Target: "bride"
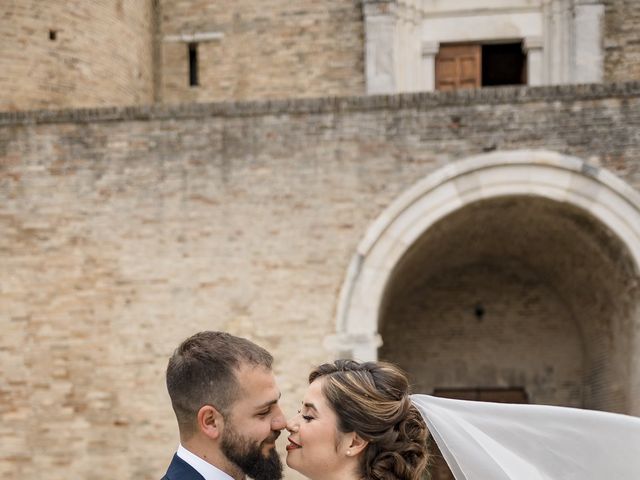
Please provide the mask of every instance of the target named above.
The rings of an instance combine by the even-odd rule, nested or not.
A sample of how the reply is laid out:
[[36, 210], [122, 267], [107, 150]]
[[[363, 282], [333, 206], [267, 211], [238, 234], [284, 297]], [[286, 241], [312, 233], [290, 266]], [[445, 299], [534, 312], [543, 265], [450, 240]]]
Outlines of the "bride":
[[298, 414], [287, 422], [287, 428], [290, 432], [286, 464], [313, 480], [416, 480], [422, 477], [427, 461], [426, 441], [427, 437], [427, 428], [418, 410], [411, 402], [409, 395], [409, 386], [406, 376], [393, 365], [382, 363], [360, 363], [349, 360], [339, 360], [332, 364], [324, 364], [312, 371], [309, 377], [309, 385]]
[[317, 367], [309, 376], [309, 386], [297, 415], [288, 421], [287, 465], [313, 480], [416, 480], [423, 477], [428, 457], [426, 449], [427, 426], [457, 480], [600, 480], [604, 478], [619, 480], [640, 480], [640, 418], [603, 412], [551, 406], [501, 404], [444, 399], [421, 395], [410, 395], [407, 377], [394, 365], [378, 362], [359, 363], [351, 360], [341, 360]]

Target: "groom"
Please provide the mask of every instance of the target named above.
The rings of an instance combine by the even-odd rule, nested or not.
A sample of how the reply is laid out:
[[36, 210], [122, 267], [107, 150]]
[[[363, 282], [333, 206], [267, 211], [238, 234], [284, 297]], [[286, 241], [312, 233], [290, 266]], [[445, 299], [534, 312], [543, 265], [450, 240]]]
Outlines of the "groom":
[[256, 480], [279, 480], [282, 476], [282, 465], [275, 448], [275, 442], [285, 425], [285, 418], [278, 404], [280, 394], [271, 369], [273, 358], [266, 350], [247, 340], [224, 332], [203, 331], [185, 340], [175, 351], [169, 361], [166, 374], [167, 387], [179, 427], [180, 444], [165, 475], [162, 480], [240, 480], [248, 476]]

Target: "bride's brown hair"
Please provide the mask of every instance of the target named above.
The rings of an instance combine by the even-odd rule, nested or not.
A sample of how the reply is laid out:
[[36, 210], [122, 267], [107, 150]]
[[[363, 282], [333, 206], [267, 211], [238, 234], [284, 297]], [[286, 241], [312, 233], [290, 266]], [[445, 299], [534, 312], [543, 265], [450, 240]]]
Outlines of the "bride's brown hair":
[[420, 480], [427, 465], [428, 456], [426, 446], [428, 431], [423, 419], [409, 397], [409, 385], [406, 375], [394, 365], [382, 362], [369, 362], [361, 363], [351, 360], [338, 360], [333, 363], [320, 365], [309, 375], [309, 384], [318, 378], [323, 378], [322, 391], [338, 418], [338, 430], [342, 432], [356, 432], [360, 437], [369, 442], [360, 465], [362, 478], [369, 480]]

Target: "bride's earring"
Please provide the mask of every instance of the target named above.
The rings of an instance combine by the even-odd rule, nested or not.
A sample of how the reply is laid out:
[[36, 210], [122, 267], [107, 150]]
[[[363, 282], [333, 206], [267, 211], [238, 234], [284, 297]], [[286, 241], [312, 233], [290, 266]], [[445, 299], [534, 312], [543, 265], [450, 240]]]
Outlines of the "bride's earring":
[[347, 450], [346, 454], [348, 455], [346, 456], [351, 456], [351, 451], [349, 450]]

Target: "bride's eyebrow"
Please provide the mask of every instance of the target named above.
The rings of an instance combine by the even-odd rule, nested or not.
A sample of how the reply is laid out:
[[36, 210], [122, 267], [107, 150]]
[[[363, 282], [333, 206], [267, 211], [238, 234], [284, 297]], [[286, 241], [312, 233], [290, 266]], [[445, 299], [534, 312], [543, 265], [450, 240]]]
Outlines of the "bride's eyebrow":
[[316, 412], [318, 411], [314, 404], [312, 403], [307, 402], [303, 402], [303, 406], [307, 408], [309, 408], [315, 410]]

